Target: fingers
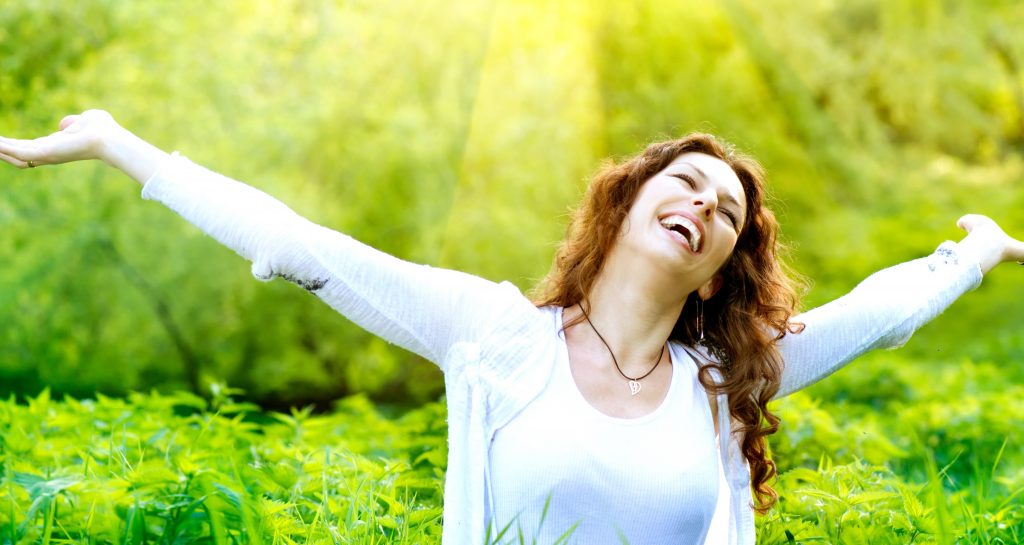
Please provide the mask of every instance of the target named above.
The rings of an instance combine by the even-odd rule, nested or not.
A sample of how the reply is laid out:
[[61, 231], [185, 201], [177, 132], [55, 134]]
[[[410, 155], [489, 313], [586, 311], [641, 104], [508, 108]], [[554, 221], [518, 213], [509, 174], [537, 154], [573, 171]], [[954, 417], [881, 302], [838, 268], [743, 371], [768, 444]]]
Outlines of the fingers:
[[19, 168], [29, 168], [41, 165], [41, 159], [35, 150], [25, 145], [28, 141], [19, 140], [0, 137], [0, 159]]
[[0, 160], [15, 166], [21, 168], [21, 162], [10, 156], [1, 152], [0, 153]]
[[957, 225], [969, 234], [978, 233], [967, 238], [981, 237], [994, 245], [998, 246], [999, 257], [993, 265], [999, 262], [1016, 261], [1024, 266], [1024, 242], [1016, 239], [1009, 235], [992, 219], [978, 214], [968, 214], [958, 220]]
[[7, 162], [20, 168], [30, 168], [55, 163], [48, 155], [48, 150], [52, 148], [53, 139], [52, 135], [31, 140], [25, 140], [0, 137], [0, 155]]
[[1007, 250], [1007, 261], [1012, 260], [1024, 265], [1024, 242], [1014, 239], [1010, 244]]
[[[0, 160], [1, 160], [19, 168], [31, 168], [26, 160], [24, 161], [1, 152], [0, 153]], [[33, 160], [32, 167], [38, 166]]]

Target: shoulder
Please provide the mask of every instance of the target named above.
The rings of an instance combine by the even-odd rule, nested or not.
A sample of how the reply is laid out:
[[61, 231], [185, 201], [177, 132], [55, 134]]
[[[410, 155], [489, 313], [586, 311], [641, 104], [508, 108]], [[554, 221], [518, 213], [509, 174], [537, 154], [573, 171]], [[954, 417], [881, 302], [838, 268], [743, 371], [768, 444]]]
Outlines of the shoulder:
[[480, 349], [484, 364], [500, 377], [504, 376], [525, 364], [541, 365], [553, 360], [557, 353], [557, 347], [560, 340], [560, 309], [553, 307], [537, 307], [519, 293], [518, 289], [511, 284], [503, 283], [502, 287], [512, 299], [500, 302], [500, 311], [491, 314], [494, 320], [488, 334], [481, 339]]
[[499, 347], [510, 341], [519, 341], [528, 338], [544, 337], [554, 334], [558, 330], [557, 321], [560, 316], [560, 309], [556, 307], [536, 307], [513, 283], [505, 281], [498, 284], [487, 299], [477, 303], [490, 307], [478, 314], [491, 321], [487, 335], [483, 338], [484, 344]]
[[486, 389], [491, 420], [496, 425], [505, 422], [541, 393], [549, 382], [564, 346], [560, 336], [560, 309], [551, 307], [536, 307], [523, 297], [524, 306], [515, 305], [507, 315], [501, 317], [490, 334], [484, 338], [478, 347], [480, 385]]
[[674, 359], [677, 363], [684, 363], [696, 366], [698, 370], [710, 364], [716, 365], [720, 363], [716, 356], [709, 351], [706, 347], [699, 344], [692, 345], [686, 344], [676, 340], [669, 340], [669, 347]]

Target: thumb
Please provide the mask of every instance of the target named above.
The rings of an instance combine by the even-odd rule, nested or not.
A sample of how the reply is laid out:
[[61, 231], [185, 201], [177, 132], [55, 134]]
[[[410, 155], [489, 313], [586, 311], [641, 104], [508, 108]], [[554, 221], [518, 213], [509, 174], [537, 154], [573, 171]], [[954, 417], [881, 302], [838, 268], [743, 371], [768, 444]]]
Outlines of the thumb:
[[72, 132], [76, 132], [81, 127], [75, 126], [76, 122], [80, 119], [80, 115], [68, 115], [61, 120], [59, 124], [59, 130], [64, 131]]
[[993, 224], [994, 222], [989, 218], [985, 216], [977, 214], [968, 214], [961, 217], [957, 222], [957, 226], [969, 234], [975, 229], [986, 224]]

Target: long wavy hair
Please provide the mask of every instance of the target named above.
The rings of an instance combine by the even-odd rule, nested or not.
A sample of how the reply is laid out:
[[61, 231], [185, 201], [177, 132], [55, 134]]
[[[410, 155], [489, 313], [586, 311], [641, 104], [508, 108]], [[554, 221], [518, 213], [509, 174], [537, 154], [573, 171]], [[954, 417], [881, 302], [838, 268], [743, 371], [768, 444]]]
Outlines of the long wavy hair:
[[[779, 389], [783, 364], [775, 343], [786, 334], [799, 332], [802, 326], [790, 322], [798, 302], [797, 281], [780, 259], [782, 249], [777, 237], [779, 226], [774, 214], [765, 205], [765, 175], [760, 163], [710, 134], [694, 133], [678, 139], [650, 144], [643, 152], [620, 163], [608, 162], [593, 178], [580, 206], [573, 212], [567, 233], [556, 254], [552, 269], [534, 292], [534, 305], [570, 307], [585, 301], [613, 246], [620, 236], [621, 226], [643, 184], [686, 152], [700, 152], [720, 159], [732, 168], [741, 182], [746, 198], [746, 218], [733, 252], [719, 272], [723, 283], [716, 294], [703, 303], [703, 342], [712, 348], [713, 357], [700, 367], [699, 381], [710, 394], [727, 393], [735, 433], [739, 434], [741, 450], [749, 464], [756, 511], [764, 514], [778, 499], [770, 483], [777, 470], [767, 451], [767, 436], [777, 432], [780, 420], [766, 406]], [[693, 347], [699, 340], [697, 317], [697, 292], [690, 294], [669, 339]]]

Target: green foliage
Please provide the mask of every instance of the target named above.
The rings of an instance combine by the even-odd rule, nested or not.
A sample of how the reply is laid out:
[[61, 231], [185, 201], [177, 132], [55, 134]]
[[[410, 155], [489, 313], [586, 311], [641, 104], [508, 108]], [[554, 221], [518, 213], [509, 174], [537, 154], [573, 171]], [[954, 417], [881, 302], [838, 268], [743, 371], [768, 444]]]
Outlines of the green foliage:
[[6, 543], [53, 542], [147, 543], [438, 543], [445, 455], [444, 412], [437, 402], [394, 419], [383, 418], [363, 397], [345, 399], [331, 415], [314, 416], [307, 410], [293, 410], [290, 414], [253, 412], [253, 407], [234, 403], [229, 395], [215, 396], [213, 405], [191, 394], [133, 394], [125, 400], [99, 396], [95, 399], [53, 401], [47, 391], [22, 406], [10, 401], [0, 403], [0, 540]]
[[1017, 543], [1024, 534], [1024, 504], [1004, 501], [995, 493], [982, 497], [970, 497], [963, 493], [946, 494], [941, 487], [942, 475], [935, 473], [927, 486], [908, 483], [884, 467], [868, 465], [858, 461], [836, 467], [826, 457], [816, 469], [798, 468], [782, 474], [778, 484], [784, 491], [775, 510], [758, 522], [758, 543], [814, 542], [859, 544], [950, 543]]
[[770, 515], [761, 520], [759, 532], [764, 543], [786, 543], [786, 531], [799, 542], [860, 543], [1018, 543], [1024, 536], [1024, 450], [1019, 430], [1024, 418], [1024, 389], [1019, 384], [1020, 370], [1009, 370], [986, 363], [963, 361], [954, 364], [911, 362], [888, 353], [874, 357], [855, 373], [844, 372], [839, 376], [777, 402], [774, 409], [783, 421], [781, 431], [770, 440], [781, 475], [775, 488], [780, 491], [780, 503]]
[[[48, 391], [23, 403], [0, 401], [0, 539], [5, 542], [230, 543], [437, 543], [439, 536], [446, 454], [444, 406], [437, 401], [401, 415], [385, 416], [363, 396], [342, 399], [330, 414], [315, 414], [308, 408], [268, 414], [233, 398], [242, 392], [217, 384], [208, 401], [191, 394], [132, 394], [126, 399], [109, 398], [52, 400]], [[782, 401], [777, 409], [785, 420], [784, 435], [773, 442], [782, 473], [775, 485], [781, 499], [769, 514], [758, 519], [758, 543], [936, 543], [985, 544], [1018, 543], [1024, 536], [1024, 463], [1019, 435], [990, 436], [1000, 444], [990, 452], [985, 445], [965, 448], [945, 437], [909, 442], [904, 452], [885, 441], [854, 440], [864, 430], [876, 426], [890, 437], [927, 428], [930, 424], [898, 412], [879, 412], [870, 426], [854, 418], [845, 426], [819, 413], [856, 415], [863, 406], [812, 400], [802, 393]], [[988, 411], [974, 416], [977, 430], [999, 430], [1001, 420], [1021, 422], [1023, 414]], [[532, 543], [529, 537], [511, 527], [496, 529], [492, 544]], [[806, 412], [806, 420], [817, 421], [810, 435], [794, 432], [808, 423], [794, 418]], [[866, 457], [888, 454], [894, 459], [868, 463]], [[937, 460], [956, 447], [954, 459], [945, 463]], [[968, 363], [959, 380], [976, 373]], [[927, 396], [928, 385], [910, 391]]]

